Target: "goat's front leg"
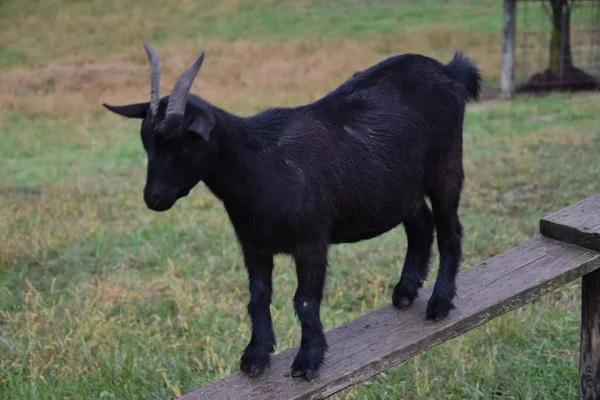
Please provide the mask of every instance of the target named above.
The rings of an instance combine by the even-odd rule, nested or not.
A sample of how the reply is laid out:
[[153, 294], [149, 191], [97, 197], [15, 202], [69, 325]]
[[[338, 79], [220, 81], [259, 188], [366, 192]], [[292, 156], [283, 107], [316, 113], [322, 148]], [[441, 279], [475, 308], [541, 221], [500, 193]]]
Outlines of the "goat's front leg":
[[270, 311], [272, 288], [273, 255], [250, 250], [244, 248], [244, 258], [249, 277], [250, 301], [248, 305], [248, 312], [251, 318], [252, 326], [252, 335], [251, 340], [241, 356], [240, 369], [252, 378], [261, 374], [270, 362], [270, 353], [274, 351], [275, 342]]
[[300, 246], [295, 253], [296, 268], [298, 285], [294, 300], [294, 308], [301, 325], [302, 335], [300, 349], [292, 365], [292, 376], [296, 377], [303, 376], [309, 381], [313, 380], [313, 373], [317, 372], [323, 363], [327, 345], [320, 318], [320, 304], [322, 299], [327, 267], [327, 245], [320, 243], [308, 246]]

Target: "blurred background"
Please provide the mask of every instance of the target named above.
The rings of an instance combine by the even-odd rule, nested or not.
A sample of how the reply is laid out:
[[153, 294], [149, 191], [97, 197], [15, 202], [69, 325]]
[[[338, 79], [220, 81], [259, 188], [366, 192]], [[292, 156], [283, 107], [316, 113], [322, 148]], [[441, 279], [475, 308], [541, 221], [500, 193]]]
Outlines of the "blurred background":
[[[237, 370], [239, 357], [249, 337], [247, 276], [234, 235], [222, 205], [201, 185], [167, 213], [153, 213], [144, 206], [145, 156], [139, 137], [139, 121], [128, 121], [104, 110], [101, 102], [116, 104], [149, 100], [149, 65], [141, 43], [148, 40], [159, 53], [163, 70], [160, 90], [166, 94], [185, 67], [204, 49], [207, 57], [192, 90], [209, 102], [244, 116], [270, 106], [292, 106], [316, 100], [356, 72], [395, 53], [417, 52], [445, 62], [460, 48], [481, 68], [485, 79], [484, 100], [468, 107], [465, 123], [465, 186], [460, 213], [465, 228], [463, 269], [536, 236], [540, 217], [600, 191], [600, 95], [597, 82], [600, 71], [600, 1], [560, 1], [568, 4], [568, 14], [555, 12], [556, 0], [517, 1], [513, 99], [499, 98], [504, 20], [502, 0], [185, 0], [174, 2], [151, 0], [3, 0], [0, 7], [0, 399], [172, 399]], [[337, 399], [572, 399], [578, 395], [579, 280], [532, 303], [423, 354], [364, 383], [333, 396]], [[407, 242], [402, 227], [371, 241], [333, 247], [322, 314], [326, 331], [391, 302], [391, 292], [400, 275]], [[272, 311], [279, 352], [299, 343], [300, 331], [291, 302], [296, 282], [292, 260], [281, 256], [276, 263]], [[437, 275], [437, 249], [428, 284]], [[572, 92], [542, 89], [588, 89]]]

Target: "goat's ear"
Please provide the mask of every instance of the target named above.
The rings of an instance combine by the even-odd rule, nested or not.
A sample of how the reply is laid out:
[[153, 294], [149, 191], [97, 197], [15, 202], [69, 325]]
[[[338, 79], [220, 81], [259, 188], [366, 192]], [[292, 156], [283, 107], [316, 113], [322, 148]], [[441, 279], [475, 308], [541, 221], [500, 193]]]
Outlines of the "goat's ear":
[[188, 133], [189, 132], [200, 136], [203, 140], [208, 142], [210, 140], [210, 136], [214, 126], [214, 117], [211, 115], [208, 116], [196, 117], [188, 129]]
[[127, 105], [119, 106], [113, 106], [103, 103], [103, 106], [109, 110], [119, 115], [130, 118], [137, 118], [142, 119], [146, 116], [149, 106], [148, 101], [143, 103], [136, 103]]

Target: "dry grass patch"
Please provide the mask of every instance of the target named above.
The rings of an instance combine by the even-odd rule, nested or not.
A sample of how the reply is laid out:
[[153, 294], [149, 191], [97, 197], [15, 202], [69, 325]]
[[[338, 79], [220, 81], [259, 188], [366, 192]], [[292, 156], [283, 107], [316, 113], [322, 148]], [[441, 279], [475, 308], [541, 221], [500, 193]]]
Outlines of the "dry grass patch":
[[[373, 37], [357, 40], [307, 41], [302, 40], [255, 42], [240, 40], [232, 42], [206, 41], [200, 43], [158, 48], [163, 68], [160, 93], [167, 94], [178, 76], [202, 49], [207, 49], [207, 59], [192, 89], [208, 100], [224, 107], [250, 112], [275, 105], [290, 106], [312, 101], [333, 89], [355, 72], [365, 68], [391, 54], [413, 52], [428, 54], [444, 62], [450, 59], [455, 47], [462, 47], [478, 63], [487, 77], [496, 76], [500, 53], [491, 53], [490, 39], [462, 30], [418, 33], [393, 37]], [[28, 113], [66, 116], [74, 113], [100, 111], [102, 101], [116, 104], [147, 100], [149, 87], [148, 63], [142, 48], [137, 48], [106, 60], [78, 57], [39, 68], [17, 67], [0, 72], [0, 90], [4, 94], [0, 101], [0, 107], [24, 111]]]

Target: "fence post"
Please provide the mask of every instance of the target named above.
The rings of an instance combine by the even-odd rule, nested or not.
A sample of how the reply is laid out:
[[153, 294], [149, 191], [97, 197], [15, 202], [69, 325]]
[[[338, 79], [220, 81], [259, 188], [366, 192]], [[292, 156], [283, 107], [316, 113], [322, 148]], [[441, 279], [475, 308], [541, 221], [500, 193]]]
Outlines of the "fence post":
[[502, 56], [501, 87], [501, 97], [508, 98], [512, 97], [513, 93], [514, 64], [515, 62], [515, 38], [516, 16], [516, 0], [504, 0], [504, 18], [503, 33]]
[[581, 291], [582, 299], [581, 322], [580, 365], [580, 400], [600, 400], [600, 270], [596, 270], [582, 277], [582, 287]]

